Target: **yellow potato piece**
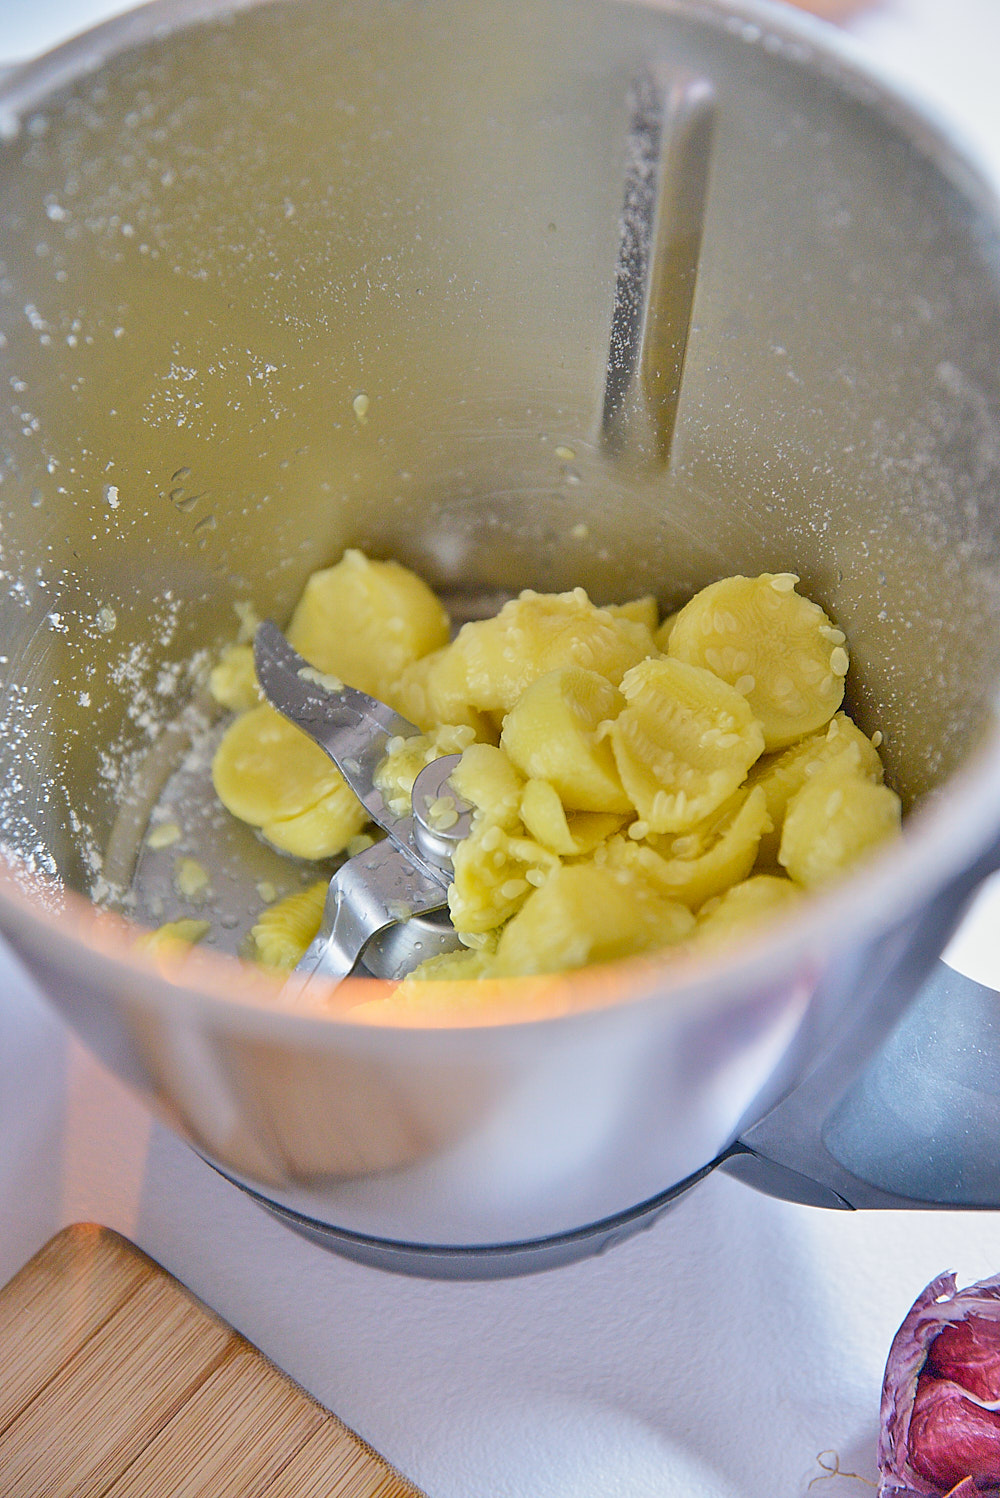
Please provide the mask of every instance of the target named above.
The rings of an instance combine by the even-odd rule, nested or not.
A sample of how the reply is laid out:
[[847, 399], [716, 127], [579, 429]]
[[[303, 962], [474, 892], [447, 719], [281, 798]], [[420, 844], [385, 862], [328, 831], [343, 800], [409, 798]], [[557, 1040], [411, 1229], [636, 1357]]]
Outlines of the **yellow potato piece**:
[[174, 862], [173, 883], [175, 891], [185, 900], [200, 903], [211, 896], [209, 874], [202, 864], [192, 857], [183, 855]]
[[139, 937], [136, 944], [141, 950], [157, 955], [180, 956], [193, 945], [201, 941], [210, 931], [210, 923], [206, 920], [184, 918], [164, 923], [159, 927]]
[[827, 723], [841, 704], [849, 661], [843, 632], [835, 628], [821, 607], [795, 592], [795, 574], [765, 574], [755, 578], [729, 577], [704, 588], [679, 612], [669, 636], [668, 648], [671, 658], [708, 669], [743, 693], [764, 730], [766, 750], [780, 749]]
[[670, 637], [679, 612], [675, 611], [664, 618], [654, 633], [654, 642], [658, 651], [667, 654]]
[[489, 948], [479, 949], [461, 948], [425, 959], [406, 976], [395, 996], [404, 1001], [407, 996], [407, 985], [412, 982], [443, 981], [464, 981], [487, 976], [493, 953]]
[[183, 835], [181, 827], [175, 822], [159, 822], [149, 830], [146, 839], [147, 846], [154, 850], [164, 849], [175, 844], [180, 841]]
[[785, 817], [778, 858], [793, 880], [807, 887], [819, 886], [838, 876], [879, 845], [898, 834], [901, 820], [900, 798], [886, 786], [873, 783], [838, 759], [812, 776], [790, 800]]
[[625, 705], [623, 697], [607, 679], [596, 672], [579, 668], [563, 668], [548, 672], [531, 682], [505, 717], [500, 745], [525, 777], [546, 780], [555, 788], [566, 808], [571, 810], [629, 813], [633, 804], [623, 788], [610, 744], [601, 736], [601, 724], [617, 715]]
[[330, 790], [313, 806], [293, 817], [269, 821], [261, 825], [262, 836], [274, 847], [295, 857], [313, 861], [327, 858], [346, 850], [368, 822], [367, 814], [355, 794], [344, 781]]
[[357, 550], [348, 550], [337, 564], [310, 576], [287, 631], [289, 641], [314, 667], [376, 697], [385, 697], [409, 663], [446, 645], [450, 633], [447, 613], [428, 586], [409, 569], [390, 561], [371, 561]]
[[471, 834], [458, 845], [453, 856], [454, 880], [448, 890], [448, 905], [453, 924], [460, 933], [478, 933], [490, 931], [509, 919], [521, 906], [535, 887], [545, 881], [559, 864], [558, 857], [533, 840], [510, 834], [494, 823], [485, 821], [473, 826]]
[[214, 757], [212, 769], [214, 786], [225, 807], [240, 819], [258, 826], [267, 821], [293, 816], [309, 808], [342, 779], [335, 765], [313, 741], [266, 703], [240, 716], [227, 728]]
[[761, 788], [748, 792], [740, 791], [716, 813], [691, 833], [682, 836], [652, 838], [648, 844], [625, 837], [614, 838], [608, 845], [607, 858], [613, 866], [633, 867], [644, 875], [664, 896], [681, 901], [694, 910], [748, 876], [754, 865], [761, 834], [769, 825], [765, 796]]
[[643, 625], [654, 635], [659, 625], [659, 611], [656, 599], [653, 595], [644, 595], [621, 604], [604, 605], [613, 616], [624, 618]]
[[290, 971], [297, 965], [319, 930], [329, 884], [329, 880], [318, 880], [308, 887], [286, 897], [262, 911], [251, 929], [254, 960], [267, 968]]
[[300, 857], [323, 858], [340, 851], [368, 820], [363, 808], [330, 759], [309, 738], [265, 703], [238, 717], [223, 735], [213, 760], [212, 773], [216, 794], [229, 811], [240, 819], [262, 829], [269, 842]]
[[263, 698], [256, 677], [252, 647], [248, 643], [227, 646], [209, 676], [209, 691], [218, 704], [233, 711], [245, 711], [257, 705]]
[[681, 941], [693, 929], [693, 917], [684, 905], [663, 898], [645, 879], [630, 871], [587, 862], [561, 866], [535, 891], [502, 932], [495, 957], [486, 972], [489, 977], [506, 977], [554, 972], [597, 963], [609, 962]]
[[425, 732], [442, 725], [466, 725], [472, 727], [478, 741], [495, 744], [499, 736], [499, 730], [489, 716], [472, 707], [466, 699], [463, 672], [452, 668], [451, 646], [445, 646], [412, 662], [404, 668], [398, 680], [386, 691], [385, 700], [406, 718]]
[[708, 902], [699, 913], [696, 929], [691, 939], [694, 944], [722, 945], [753, 931], [761, 921], [786, 912], [802, 898], [802, 891], [789, 878], [767, 875], [755, 875], [736, 884], [716, 899]]
[[525, 784], [520, 803], [520, 816], [527, 830], [534, 839], [556, 854], [568, 857], [585, 855], [593, 851], [610, 836], [619, 831], [625, 819], [618, 814], [584, 811], [568, 814], [558, 793], [548, 781], [532, 779]]
[[523, 782], [505, 753], [499, 747], [477, 743], [466, 748], [458, 765], [450, 777], [451, 783], [457, 793], [482, 813], [485, 820], [495, 823], [507, 831], [514, 831], [520, 828], [519, 812], [523, 788]]
[[616, 686], [626, 670], [655, 651], [651, 633], [645, 625], [593, 606], [582, 587], [567, 593], [544, 595], [528, 590], [506, 604], [495, 617], [465, 624], [453, 643], [448, 658], [449, 686], [473, 707], [486, 712], [509, 712], [530, 682], [549, 671], [571, 666], [600, 673]]
[[744, 696], [706, 670], [666, 657], [645, 661], [627, 673], [620, 687], [628, 705], [609, 726], [608, 732], [623, 787], [647, 829], [654, 832], [688, 832], [718, 808], [738, 788], [763, 748], [763, 734]]
[[628, 819], [618, 814], [601, 812], [573, 811], [566, 813], [566, 820], [570, 835], [575, 845], [575, 852], [577, 856], [587, 855], [595, 850], [610, 837], [618, 833], [626, 823]]
[[748, 785], [760, 787], [764, 792], [772, 828], [762, 836], [758, 856], [759, 867], [774, 867], [776, 863], [788, 800], [818, 771], [835, 760], [843, 759], [845, 764], [876, 785], [883, 781], [883, 767], [876, 748], [847, 715], [841, 712], [835, 715], [829, 725], [782, 751], [764, 757], [753, 766], [748, 777]]

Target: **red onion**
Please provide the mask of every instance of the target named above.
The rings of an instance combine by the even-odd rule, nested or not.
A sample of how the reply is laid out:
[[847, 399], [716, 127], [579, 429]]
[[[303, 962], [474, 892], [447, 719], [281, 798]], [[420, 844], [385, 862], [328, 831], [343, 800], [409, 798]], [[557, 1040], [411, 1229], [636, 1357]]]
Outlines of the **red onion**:
[[881, 1478], [878, 1498], [1000, 1498], [1000, 1274], [958, 1292], [953, 1274], [944, 1274], [935, 1279], [917, 1299], [892, 1342], [883, 1383], [878, 1459]]

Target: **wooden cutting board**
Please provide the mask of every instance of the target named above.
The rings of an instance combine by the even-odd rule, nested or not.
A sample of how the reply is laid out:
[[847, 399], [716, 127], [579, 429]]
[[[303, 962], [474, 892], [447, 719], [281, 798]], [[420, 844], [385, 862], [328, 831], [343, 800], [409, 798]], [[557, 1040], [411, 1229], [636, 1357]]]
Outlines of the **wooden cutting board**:
[[134, 1245], [108, 1229], [85, 1223], [68, 1228], [51, 1240], [0, 1293], [0, 1493], [3, 1498], [420, 1498], [420, 1492], [347, 1427], [317, 1403]]

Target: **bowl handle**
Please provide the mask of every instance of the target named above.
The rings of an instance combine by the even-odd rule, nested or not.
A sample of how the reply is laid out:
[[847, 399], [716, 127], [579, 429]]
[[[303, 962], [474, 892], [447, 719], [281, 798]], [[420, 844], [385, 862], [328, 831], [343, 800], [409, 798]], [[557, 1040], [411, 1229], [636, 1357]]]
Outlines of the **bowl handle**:
[[939, 956], [983, 881], [1000, 867], [1000, 841], [926, 908], [868, 950], [857, 986], [860, 1002], [851, 1005], [835, 1043], [810, 1074], [758, 1122], [746, 1129], [720, 1162], [720, 1168], [769, 1195], [802, 1203], [839, 1208], [998, 1209], [1000, 1201], [1000, 994], [950, 968]]

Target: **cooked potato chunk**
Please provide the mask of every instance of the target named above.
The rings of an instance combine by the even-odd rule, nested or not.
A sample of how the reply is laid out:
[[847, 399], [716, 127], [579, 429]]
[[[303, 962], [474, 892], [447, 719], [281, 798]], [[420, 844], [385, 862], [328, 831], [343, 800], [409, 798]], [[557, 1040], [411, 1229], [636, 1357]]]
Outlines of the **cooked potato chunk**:
[[321, 858], [340, 852], [367, 823], [365, 811], [330, 759], [309, 738], [265, 703], [238, 717], [223, 736], [213, 760], [212, 773], [216, 792], [225, 807], [240, 819], [261, 829], [265, 838], [275, 846], [300, 857]]
[[385, 700], [406, 718], [426, 732], [443, 725], [466, 725], [473, 729], [477, 740], [486, 743], [496, 743], [499, 731], [490, 717], [471, 706], [467, 700], [462, 672], [454, 667], [450, 646], [445, 646], [408, 664], [386, 694]]
[[495, 957], [488, 967], [488, 977], [505, 977], [561, 971], [647, 952], [681, 940], [692, 930], [694, 918], [684, 905], [664, 898], [642, 877], [631, 871], [587, 863], [560, 866], [531, 896], [502, 932]]
[[203, 939], [210, 931], [210, 922], [202, 919], [183, 918], [174, 921], [166, 922], [154, 930], [146, 932], [138, 938], [136, 945], [145, 952], [158, 956], [179, 957]]
[[224, 650], [217, 665], [212, 669], [209, 679], [209, 689], [212, 696], [219, 705], [234, 711], [248, 710], [263, 700], [255, 673], [252, 647], [247, 644], [233, 644]]
[[261, 912], [251, 930], [255, 959], [264, 966], [279, 970], [292, 970], [305, 953], [320, 927], [329, 881], [324, 879], [281, 899]]
[[[433, 981], [466, 981], [487, 976], [493, 953], [487, 949], [477, 949], [461, 948], [425, 959], [409, 974], [401, 987], [405, 990], [405, 983]], [[398, 996], [405, 1000], [405, 991]]]
[[758, 788], [750, 792], [740, 791], [688, 835], [653, 837], [647, 842], [617, 836], [607, 845], [607, 858], [613, 865], [637, 868], [664, 896], [681, 901], [694, 910], [735, 883], [746, 878], [753, 868], [762, 832], [770, 825], [763, 791]]
[[485, 818], [510, 832], [519, 827], [519, 811], [523, 787], [523, 782], [504, 752], [498, 747], [476, 743], [466, 748], [458, 765], [450, 777], [451, 783], [457, 793], [482, 813]]
[[624, 790], [648, 830], [659, 833], [690, 831], [736, 791], [764, 747], [762, 730], [743, 695], [707, 670], [668, 657], [645, 661], [627, 673], [620, 685], [627, 704], [608, 730]]
[[627, 669], [656, 651], [650, 631], [644, 625], [594, 606], [581, 587], [565, 594], [543, 595], [528, 590], [506, 604], [494, 618], [464, 624], [448, 654], [448, 689], [462, 695], [469, 705], [482, 711], [509, 712], [528, 685], [544, 673], [567, 666], [598, 672], [616, 686]]
[[410, 570], [391, 561], [371, 561], [358, 551], [349, 549], [338, 564], [310, 576], [287, 631], [289, 642], [312, 666], [378, 698], [388, 695], [408, 664], [447, 644], [449, 633], [448, 615], [429, 587]]
[[698, 944], [725, 944], [753, 930], [762, 920], [785, 911], [802, 897], [802, 891], [788, 878], [769, 875], [755, 875], [731, 887], [717, 898], [707, 903], [700, 912], [692, 941]]
[[658, 651], [662, 653], [668, 653], [669, 640], [679, 612], [675, 611], [669, 615], [665, 617], [654, 632], [654, 641]]
[[542, 883], [559, 865], [559, 859], [551, 852], [529, 838], [510, 834], [493, 822], [486, 821], [474, 826], [470, 835], [459, 844], [454, 854], [454, 880], [447, 891], [451, 920], [459, 934], [472, 934], [491, 931], [510, 918], [526, 900], [533, 888]]
[[549, 782], [539, 779], [531, 779], [525, 784], [520, 803], [520, 817], [533, 838], [559, 856], [578, 856], [590, 853], [621, 827], [625, 819], [619, 815], [600, 812], [582, 812], [567, 813], [558, 792]]
[[766, 750], [778, 750], [827, 723], [841, 704], [849, 661], [844, 637], [819, 606], [795, 592], [796, 575], [768, 573], [756, 578], [729, 577], [704, 588], [679, 612], [669, 636], [668, 651], [672, 658], [707, 669], [742, 692], [763, 728]]
[[529, 684], [505, 717], [500, 745], [525, 777], [546, 780], [555, 788], [566, 809], [626, 813], [632, 811], [632, 804], [623, 787], [610, 744], [601, 734], [601, 724], [620, 713], [625, 700], [608, 679], [594, 671], [577, 668], [563, 668], [545, 673]]
[[839, 875], [867, 853], [899, 831], [901, 815], [900, 798], [886, 786], [873, 783], [841, 760], [836, 760], [810, 778], [790, 800], [785, 818], [778, 859], [795, 881], [807, 887], [823, 884]]
[[621, 604], [612, 604], [606, 605], [608, 612], [615, 616], [624, 618], [643, 625], [655, 636], [659, 624], [659, 611], [656, 599], [651, 595], [644, 595]]
[[260, 825], [261, 834], [273, 847], [294, 857], [309, 860], [320, 860], [343, 852], [367, 823], [367, 816], [356, 797], [345, 782], [335, 785], [312, 806], [292, 817], [271, 820]]
[[782, 751], [762, 757], [751, 769], [748, 778], [749, 786], [759, 786], [764, 792], [772, 828], [761, 837], [758, 862], [761, 867], [775, 866], [787, 807], [790, 799], [821, 768], [841, 758], [865, 778], [878, 785], [883, 780], [883, 768], [876, 748], [846, 714], [836, 713], [829, 725]]

